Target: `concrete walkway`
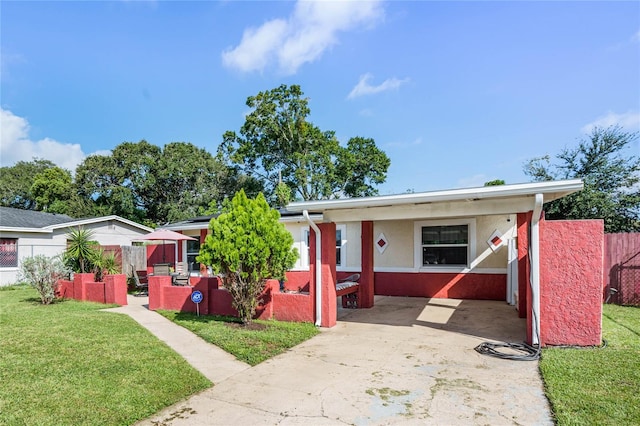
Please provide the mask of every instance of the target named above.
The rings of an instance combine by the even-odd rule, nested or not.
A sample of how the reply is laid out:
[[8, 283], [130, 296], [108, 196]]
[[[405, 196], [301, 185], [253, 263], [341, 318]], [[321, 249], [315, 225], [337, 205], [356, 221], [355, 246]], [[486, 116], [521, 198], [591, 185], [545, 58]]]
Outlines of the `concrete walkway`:
[[[174, 405], [141, 422], [139, 426], [248, 425], [387, 425], [396, 424], [419, 425], [554, 425], [536, 362], [503, 360], [478, 354], [473, 348], [484, 341], [522, 342], [525, 326], [513, 308], [501, 302], [389, 297], [376, 297], [374, 309], [340, 310], [338, 325], [280, 355], [251, 368], [230, 358], [209, 345], [194, 344], [194, 337], [174, 329], [174, 325], [141, 306], [122, 307], [113, 310], [129, 314], [173, 347], [215, 383], [213, 387]], [[208, 354], [198, 360], [200, 351]]]
[[186, 360], [190, 364], [215, 384], [251, 367], [249, 365], [238, 360], [232, 355], [214, 345], [210, 344], [186, 329], [173, 323], [159, 314], [147, 309], [148, 297], [140, 297], [128, 295], [128, 305], [115, 308], [105, 309], [105, 311], [127, 314], [169, 346]]

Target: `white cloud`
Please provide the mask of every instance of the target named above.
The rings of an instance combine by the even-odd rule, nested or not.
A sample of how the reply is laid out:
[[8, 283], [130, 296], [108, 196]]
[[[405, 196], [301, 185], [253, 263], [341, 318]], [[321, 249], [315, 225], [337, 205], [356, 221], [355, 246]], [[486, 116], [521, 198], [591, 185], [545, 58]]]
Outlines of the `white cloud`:
[[595, 119], [593, 122], [589, 123], [582, 127], [581, 131], [585, 133], [590, 133], [595, 127], [608, 128], [606, 127], [617, 125], [628, 131], [636, 131], [640, 130], [640, 112], [636, 111], [629, 111], [625, 113], [618, 114], [610, 111], [606, 114]]
[[15, 115], [11, 111], [0, 108], [0, 166], [11, 166], [20, 161], [32, 161], [34, 157], [49, 160], [63, 168], [74, 171], [76, 166], [86, 157], [79, 144], [62, 143], [50, 138], [46, 138], [36, 141], [32, 141], [29, 136], [30, 126], [26, 119]]
[[640, 42], [640, 30], [639, 30], [631, 37], [631, 41], [634, 42]]
[[409, 78], [402, 79], [392, 78], [388, 79], [376, 86], [369, 85], [369, 82], [373, 76], [368, 73], [361, 76], [359, 81], [346, 98], [351, 99], [361, 96], [376, 94], [385, 91], [398, 89], [403, 84], [409, 81]]
[[339, 33], [373, 25], [383, 17], [383, 11], [380, 0], [364, 1], [312, 1], [298, 0], [292, 14], [286, 19], [274, 19], [257, 28], [249, 28], [244, 31], [240, 44], [222, 52], [222, 61], [224, 66], [245, 72], [262, 71], [275, 62], [283, 74], [295, 74], [300, 66], [306, 63], [315, 61], [327, 50], [339, 42], [338, 37]]

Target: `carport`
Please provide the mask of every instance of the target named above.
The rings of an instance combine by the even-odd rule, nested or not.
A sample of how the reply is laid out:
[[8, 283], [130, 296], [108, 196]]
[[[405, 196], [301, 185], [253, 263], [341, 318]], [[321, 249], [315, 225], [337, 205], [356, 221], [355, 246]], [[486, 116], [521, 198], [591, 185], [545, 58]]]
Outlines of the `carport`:
[[[358, 296], [358, 308], [374, 307], [375, 295], [504, 301], [516, 307], [520, 317], [527, 319], [527, 342], [534, 344], [592, 344], [600, 339], [599, 308], [601, 301], [594, 297], [593, 283], [598, 282], [602, 272], [598, 267], [598, 238], [602, 239], [602, 231], [595, 221], [563, 221], [560, 226], [548, 221], [548, 241], [541, 245], [541, 226], [544, 204], [581, 190], [584, 184], [578, 180], [495, 186], [358, 198], [298, 202], [287, 205], [288, 211], [301, 213], [307, 220], [311, 229], [309, 240], [311, 286], [315, 289], [315, 317], [317, 326], [334, 327], [337, 319], [336, 292], [336, 224], [356, 224], [359, 236], [350, 240], [351, 247], [359, 247], [360, 263], [356, 267], [361, 275]], [[556, 243], [570, 237], [581, 247], [594, 242], [593, 253], [570, 259], [576, 264], [575, 273], [588, 273], [577, 281], [572, 268], [563, 276], [568, 247]], [[558, 297], [571, 297], [572, 305], [567, 313], [566, 303], [558, 302]], [[579, 330], [574, 334], [563, 331], [567, 322]], [[576, 318], [575, 313], [586, 308], [589, 315]], [[541, 290], [545, 279], [554, 281]], [[549, 325], [547, 334], [541, 328], [542, 324]], [[542, 309], [541, 300], [549, 302]], [[594, 292], [600, 297], [601, 288]], [[544, 255], [542, 273], [541, 259]]]

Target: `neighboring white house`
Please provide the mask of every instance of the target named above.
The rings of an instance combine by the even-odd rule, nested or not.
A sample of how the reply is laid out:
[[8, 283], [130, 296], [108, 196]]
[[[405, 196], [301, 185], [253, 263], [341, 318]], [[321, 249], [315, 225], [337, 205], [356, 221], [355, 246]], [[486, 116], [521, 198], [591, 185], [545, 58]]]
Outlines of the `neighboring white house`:
[[0, 207], [0, 286], [5, 286], [17, 282], [20, 263], [23, 258], [41, 254], [48, 256], [54, 256], [62, 253], [66, 249], [68, 232], [73, 228], [80, 227], [93, 231], [94, 235], [93, 239], [103, 246], [111, 245], [124, 246], [132, 245], [132, 241], [152, 231], [153, 229], [115, 215], [84, 219], [75, 219], [65, 215], [54, 214], [28, 210]]

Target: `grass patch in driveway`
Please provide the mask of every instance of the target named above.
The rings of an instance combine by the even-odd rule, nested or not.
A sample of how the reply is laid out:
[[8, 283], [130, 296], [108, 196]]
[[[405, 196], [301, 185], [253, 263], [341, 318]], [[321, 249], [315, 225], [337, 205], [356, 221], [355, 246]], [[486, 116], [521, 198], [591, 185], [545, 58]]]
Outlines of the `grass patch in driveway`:
[[198, 316], [194, 313], [182, 313], [174, 311], [158, 310], [157, 312], [179, 325], [191, 331], [206, 341], [215, 345], [232, 354], [239, 360], [247, 363], [252, 366], [256, 365], [265, 360], [284, 352], [288, 349], [301, 343], [318, 334], [319, 330], [311, 323], [286, 322], [273, 320], [254, 320], [255, 325], [260, 325], [262, 329], [254, 329], [242, 327], [232, 327], [228, 325], [239, 323], [237, 318], [225, 316], [205, 315]]
[[551, 403], [558, 425], [576, 425], [597, 424], [601, 425], [640, 424], [640, 308], [611, 305], [603, 305], [603, 337], [607, 342], [606, 348], [582, 349], [567, 349], [553, 348], [543, 349], [540, 367], [545, 384], [547, 396]]
[[0, 425], [128, 425], [148, 417], [161, 409], [210, 386], [211, 382], [194, 369], [182, 358], [128, 316], [100, 311], [108, 305], [70, 300], [60, 301], [48, 306], [41, 305], [35, 290], [24, 287], [15, 287], [0, 292]]

